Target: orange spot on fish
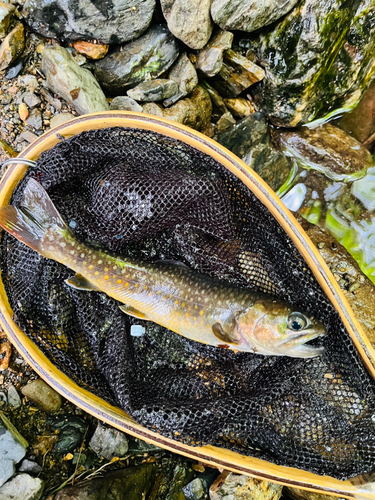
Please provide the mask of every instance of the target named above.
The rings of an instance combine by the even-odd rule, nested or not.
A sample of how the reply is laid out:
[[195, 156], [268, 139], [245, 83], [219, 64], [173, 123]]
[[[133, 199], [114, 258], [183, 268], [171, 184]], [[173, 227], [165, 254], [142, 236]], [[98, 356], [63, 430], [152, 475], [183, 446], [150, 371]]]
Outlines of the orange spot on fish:
[[204, 312], [204, 310], [201, 310], [199, 314], [201, 315], [199, 316], [203, 316]]
[[104, 279], [107, 280], [109, 279], [109, 275], [105, 275]]
[[97, 271], [96, 270], [94, 274], [96, 275], [99, 275], [99, 272]]
[[135, 287], [139, 287], [139, 283], [137, 283], [136, 282]]
[[118, 282], [116, 283], [121, 284], [122, 282], [122, 280], [120, 279], [116, 281]]
[[89, 269], [93, 269], [93, 265], [91, 265], [90, 264]]
[[129, 283], [127, 281], [125, 284], [125, 287], [128, 287], [129, 285]]
[[182, 308], [183, 306], [183, 308], [187, 305], [183, 302], [181, 305]]
[[230, 348], [230, 346], [226, 344], [218, 344], [218, 346], [219, 348], [228, 349]]

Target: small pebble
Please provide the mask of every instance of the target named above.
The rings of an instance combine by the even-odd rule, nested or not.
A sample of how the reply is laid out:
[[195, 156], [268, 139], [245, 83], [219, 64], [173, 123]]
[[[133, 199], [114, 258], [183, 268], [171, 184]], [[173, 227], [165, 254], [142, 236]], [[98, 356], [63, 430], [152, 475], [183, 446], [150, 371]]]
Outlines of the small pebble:
[[13, 407], [14, 408], [19, 408], [22, 404], [21, 399], [16, 388], [12, 385], [10, 385], [8, 389], [7, 397], [9, 406]]
[[26, 121], [29, 115], [29, 112], [26, 104], [25, 103], [21, 103], [19, 106], [18, 111], [19, 116], [22, 121]]

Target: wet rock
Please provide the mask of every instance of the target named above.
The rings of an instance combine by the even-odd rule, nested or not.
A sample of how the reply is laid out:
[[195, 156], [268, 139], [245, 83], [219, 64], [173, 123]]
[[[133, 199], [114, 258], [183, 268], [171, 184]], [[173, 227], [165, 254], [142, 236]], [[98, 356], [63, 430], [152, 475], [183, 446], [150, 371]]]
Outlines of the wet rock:
[[235, 474], [226, 470], [224, 473], [219, 476], [210, 488], [210, 500], [279, 500], [282, 493], [282, 486], [276, 484], [242, 475]]
[[232, 114], [228, 111], [221, 116], [217, 123], [215, 128], [215, 132], [216, 134], [221, 132], [236, 124], [236, 120], [233, 118]]
[[13, 407], [14, 408], [19, 408], [22, 404], [21, 399], [16, 388], [12, 385], [8, 386], [7, 397], [9, 406]]
[[24, 28], [20, 22], [4, 39], [0, 47], [0, 71], [3, 70], [12, 64], [22, 53], [24, 49], [25, 45]]
[[163, 105], [167, 107], [177, 102], [181, 98], [186, 96], [193, 91], [198, 84], [198, 78], [196, 70], [190, 60], [184, 52], [179, 57], [175, 63], [172, 67], [169, 73], [169, 78], [177, 83], [179, 89], [178, 93], [163, 102]]
[[24, 459], [21, 463], [17, 470], [20, 472], [25, 472], [33, 474], [38, 474], [42, 471], [42, 467], [39, 465], [34, 461], [28, 459]]
[[0, 3], [0, 39], [5, 37], [7, 34], [11, 19], [15, 11], [15, 7], [12, 5], [7, 3], [1, 2]]
[[223, 52], [226, 50], [231, 48], [234, 35], [227, 31], [222, 31], [213, 37], [213, 38], [199, 54], [197, 58], [196, 68], [203, 73], [204, 76], [209, 77], [213, 77], [221, 70], [223, 63]]
[[294, 127], [302, 123], [307, 123], [318, 117], [323, 117], [328, 113], [341, 108], [351, 108], [357, 102], [370, 83], [375, 67], [373, 63], [375, 56], [375, 26], [373, 22], [375, 6], [371, 0], [365, 0], [348, 4], [345, 0], [327, 0], [323, 2], [312, 0], [302, 0], [285, 18], [270, 30], [261, 34], [254, 44], [261, 65], [266, 68], [266, 77], [259, 88], [253, 90], [257, 93], [257, 101], [275, 125], [281, 126]]
[[298, 488], [290, 488], [286, 487], [284, 490], [284, 495], [293, 500], [335, 500], [336, 497], [329, 495], [321, 494], [310, 491], [303, 490]]
[[39, 109], [32, 109], [28, 117], [25, 121], [27, 125], [35, 129], [36, 130], [42, 130], [43, 124], [41, 110]]
[[169, 119], [189, 126], [204, 133], [209, 131], [211, 128], [210, 119], [211, 121], [212, 106], [210, 98], [207, 91], [200, 86], [197, 86], [190, 96], [178, 102], [169, 108], [164, 110], [162, 107], [154, 103], [146, 103], [143, 107], [143, 112], [159, 116], [163, 116]]
[[170, 68], [173, 63], [177, 58], [179, 53], [179, 49], [178, 42], [165, 26], [157, 25], [149, 30], [145, 35], [133, 42], [118, 48], [117, 50], [95, 64], [95, 74], [98, 80], [105, 89], [109, 92], [116, 95], [124, 95], [128, 89], [148, 79], [155, 78]]
[[5, 75], [4, 76], [4, 80], [9, 80], [15, 78], [21, 71], [23, 67], [25, 60], [26, 56], [22, 56], [17, 59], [16, 63], [9, 67]]
[[54, 447], [54, 451], [60, 455], [64, 455], [69, 452], [82, 443], [83, 438], [87, 428], [85, 421], [80, 418], [73, 415], [68, 414], [66, 415], [51, 415], [48, 420], [52, 429], [59, 431], [58, 440]]
[[118, 96], [113, 99], [110, 104], [110, 109], [113, 110], [125, 110], [129, 111], [142, 112], [143, 110], [142, 106], [138, 104], [135, 100], [127, 96]]
[[214, 21], [217, 24], [223, 29], [236, 30], [251, 32], [275, 22], [291, 10], [299, 0], [286, 0], [282, 2], [273, 0], [213, 0], [211, 8], [211, 14]]
[[149, 27], [155, 6], [155, 0], [114, 0], [109, 4], [105, 2], [92, 2], [85, 0], [80, 0], [73, 3], [68, 0], [55, 0], [52, 5], [49, 0], [26, 0], [23, 12], [26, 21], [33, 30], [48, 38], [57, 38], [71, 41], [85, 39], [90, 40], [95, 39], [99, 40], [104, 44], [118, 44], [137, 38]]
[[219, 474], [219, 470], [215, 469], [208, 468], [201, 474], [196, 478], [185, 486], [182, 490], [184, 494], [186, 500], [206, 500], [208, 497], [210, 487], [215, 479]]
[[212, 87], [211, 86], [207, 81], [203, 81], [201, 85], [208, 92], [212, 102], [214, 114], [220, 116], [228, 111], [228, 109], [223, 99], [217, 91], [217, 90]]
[[375, 82], [373, 82], [355, 109], [349, 113], [345, 114], [339, 123], [340, 127], [349, 133], [356, 139], [367, 147], [371, 146], [371, 145], [375, 139], [375, 137], [371, 137], [375, 131]]
[[105, 426], [99, 422], [94, 434], [89, 443], [91, 448], [99, 457], [103, 457], [110, 461], [115, 457], [123, 457], [129, 449], [128, 442], [126, 435], [122, 432], [114, 428]]
[[312, 241], [317, 247], [321, 255], [333, 273], [339, 273], [341, 279], [345, 279], [349, 284], [343, 291], [349, 303], [353, 310], [355, 317], [357, 318], [369, 339], [375, 347], [375, 286], [368, 278], [363, 275], [357, 262], [339, 242], [331, 235], [300, 217], [296, 217]]
[[164, 17], [167, 21], [169, 30], [180, 40], [193, 49], [202, 49], [208, 41], [212, 33], [213, 25], [210, 14], [211, 0], [161, 0], [161, 5]]
[[182, 490], [184, 486], [185, 486], [190, 482], [194, 475], [194, 471], [193, 470], [182, 465], [177, 465], [174, 470], [170, 488], [166, 497], [166, 500], [180, 500], [184, 499], [184, 494]]
[[27, 474], [19, 474], [13, 478], [0, 488], [0, 500], [8, 500], [12, 499], [17, 500], [39, 500], [42, 496], [44, 487], [44, 483], [41, 479], [32, 477]]
[[123, 470], [105, 474], [103, 478], [94, 479], [85, 484], [64, 488], [57, 494], [54, 500], [97, 500], [101, 499], [126, 500], [138, 500], [144, 498], [148, 498], [148, 495], [154, 483], [156, 475], [155, 467], [151, 464], [143, 464], [138, 466], [127, 468]]
[[234, 117], [239, 118], [243, 118], [250, 115], [256, 111], [254, 106], [249, 100], [242, 98], [236, 98], [234, 99], [224, 99], [225, 104]]
[[243, 158], [242, 158], [245, 163], [254, 169], [262, 178], [276, 193], [287, 180], [292, 167], [291, 165], [291, 161], [281, 153], [275, 150], [267, 144], [258, 144], [252, 148], [248, 154]]
[[26, 440], [21, 435], [17, 430], [5, 416], [4, 414], [0, 412], [0, 486], [14, 473], [14, 464], [18, 463], [25, 455], [28, 444]]
[[27, 106], [30, 109], [32, 109], [40, 105], [41, 101], [38, 96], [31, 92], [25, 92], [27, 93], [23, 94], [23, 101]]
[[218, 74], [211, 79], [210, 78], [210, 83], [222, 96], [231, 98], [237, 96], [246, 89], [255, 83], [260, 81], [264, 78], [265, 74], [263, 69], [238, 53], [230, 49], [224, 52], [223, 57], [223, 63]]
[[95, 44], [81, 40], [75, 42], [73, 46], [77, 52], [86, 56], [87, 58], [95, 60], [102, 59], [107, 53], [109, 48], [109, 44]]
[[172, 80], [162, 79], [155, 79], [150, 81], [141, 83], [136, 87], [132, 89], [127, 92], [128, 96], [136, 100], [143, 102], [151, 102], [158, 101], [169, 98], [177, 94], [178, 90], [178, 86], [176, 82]]
[[48, 87], [54, 92], [62, 97], [69, 103], [73, 105], [79, 114], [108, 110], [109, 108], [106, 98], [98, 83], [90, 71], [80, 67], [73, 59], [67, 50], [59, 46], [47, 46], [43, 52], [42, 65], [42, 69], [45, 74]]
[[312, 169], [322, 173], [329, 179], [346, 182], [361, 178], [365, 175], [367, 170], [372, 164], [372, 158], [367, 149], [362, 146], [359, 142], [340, 129], [330, 124], [311, 129], [304, 127], [294, 131], [281, 131], [278, 136], [280, 142], [281, 148], [285, 154], [293, 158], [305, 169]]
[[60, 113], [56, 115], [52, 117], [52, 118], [50, 121], [50, 127], [52, 128], [56, 127], [61, 124], [76, 118], [73, 114], [69, 113]]
[[62, 402], [61, 396], [41, 379], [37, 379], [32, 381], [26, 385], [22, 387], [21, 392], [22, 390], [23, 395], [25, 396], [41, 409], [47, 412], [53, 412], [59, 410], [61, 406]]
[[243, 158], [250, 153], [251, 149], [258, 144], [268, 142], [268, 128], [266, 119], [264, 114], [260, 113], [253, 113], [253, 114], [236, 123], [237, 124], [214, 137], [216, 140], [235, 154], [242, 159]]

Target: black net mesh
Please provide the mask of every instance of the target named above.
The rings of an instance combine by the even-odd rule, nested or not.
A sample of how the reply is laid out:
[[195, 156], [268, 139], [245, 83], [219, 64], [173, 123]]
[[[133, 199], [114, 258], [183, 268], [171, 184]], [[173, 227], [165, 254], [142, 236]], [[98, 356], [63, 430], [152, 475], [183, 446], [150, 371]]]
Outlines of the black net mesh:
[[[330, 333], [323, 339], [327, 350], [323, 356], [307, 360], [283, 357], [270, 357], [229, 351], [196, 343], [154, 324], [130, 318], [119, 310], [117, 302], [102, 293], [75, 290], [63, 282], [73, 272], [56, 262], [45, 259], [7, 234], [3, 235], [1, 246], [1, 271], [16, 321], [56, 366], [79, 384], [108, 401], [121, 407], [139, 423], [166, 436], [192, 445], [213, 444], [274, 462], [340, 478], [344, 478], [371, 471], [375, 463], [375, 387], [337, 313], [325, 296], [305, 262], [288, 237], [262, 203], [234, 176], [215, 160], [185, 144], [151, 132], [121, 128], [85, 132], [59, 144], [41, 156], [35, 167], [30, 169], [13, 196], [13, 203], [18, 204], [28, 177], [36, 178], [47, 190], [63, 217], [80, 239], [124, 256], [150, 261], [164, 259], [180, 260], [198, 271], [241, 286], [272, 293], [320, 318]], [[147, 332], [141, 337], [131, 337], [130, 325], [143, 324]]]

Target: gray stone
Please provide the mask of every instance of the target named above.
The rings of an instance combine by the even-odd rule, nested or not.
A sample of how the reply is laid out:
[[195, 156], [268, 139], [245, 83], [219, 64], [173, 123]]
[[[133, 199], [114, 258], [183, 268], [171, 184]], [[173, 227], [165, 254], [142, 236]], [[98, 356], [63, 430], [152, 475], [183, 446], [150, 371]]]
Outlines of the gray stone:
[[34, 461], [26, 459], [24, 459], [21, 463], [17, 470], [20, 472], [27, 472], [33, 474], [38, 474], [42, 471], [42, 467]]
[[29, 131], [25, 130], [17, 137], [17, 142], [20, 142], [25, 141], [29, 143], [31, 143], [39, 137], [35, 134]]
[[33, 92], [39, 87], [39, 83], [36, 77], [32, 75], [28, 74], [27, 75], [23, 75], [18, 77], [18, 82], [20, 86], [25, 87], [27, 88], [28, 92]]
[[15, 11], [15, 7], [13, 5], [2, 2], [0, 2], [0, 38], [4, 38], [7, 34], [10, 23], [10, 21]]
[[66, 0], [57, 0], [52, 3], [48, 0], [26, 0], [23, 11], [23, 15], [26, 21], [32, 29], [46, 37], [70, 40], [89, 40], [96, 39], [104, 43], [118, 44], [137, 38], [146, 30], [150, 23], [155, 6], [155, 0], [114, 0], [109, 3], [102, 1], [91, 2], [87, 0], [80, 0], [73, 2]]
[[39, 109], [32, 109], [29, 114], [28, 118], [26, 119], [26, 123], [27, 125], [32, 127], [36, 130], [42, 130], [43, 124], [41, 110]]
[[200, 478], [196, 478], [192, 481], [181, 490], [183, 491], [185, 498], [185, 500], [205, 500], [207, 497], [206, 493], [205, 486]]
[[41, 101], [39, 97], [37, 96], [32, 92], [26, 92], [23, 96], [23, 102], [27, 105], [29, 109], [32, 109], [40, 105]]
[[7, 460], [11, 460], [17, 463], [25, 456], [26, 450], [28, 445], [27, 441], [23, 438], [17, 430], [5, 416], [4, 414], [0, 412], [0, 459]]
[[102, 499], [125, 500], [138, 500], [147, 498], [156, 478], [156, 467], [152, 464], [143, 464], [135, 467], [130, 467], [123, 470], [105, 474], [103, 478], [94, 479], [86, 483], [71, 487], [64, 488], [56, 495], [54, 500], [97, 500]]
[[275, 140], [279, 142], [280, 147], [284, 154], [291, 157], [297, 161], [302, 168], [315, 170], [324, 174], [328, 179], [347, 182], [359, 179], [365, 175], [368, 169], [372, 164], [372, 157], [368, 150], [364, 147], [356, 140], [345, 132], [331, 124], [327, 124], [322, 126], [311, 129], [304, 127], [291, 131], [286, 130], [275, 133]]
[[150, 81], [141, 83], [136, 87], [132, 89], [127, 92], [128, 96], [136, 100], [143, 102], [151, 102], [158, 101], [169, 98], [177, 94], [178, 90], [178, 86], [176, 82], [172, 80], [162, 79], [155, 79]]
[[161, 0], [161, 5], [164, 16], [167, 21], [169, 30], [180, 40], [191, 48], [196, 50], [203, 48], [208, 41], [212, 33], [213, 25], [210, 14], [211, 0]]
[[268, 144], [268, 128], [266, 119], [264, 114], [260, 113], [253, 113], [253, 114], [243, 119], [230, 128], [214, 137], [220, 143], [242, 159], [249, 154], [253, 147], [261, 143]]
[[10, 478], [12, 477], [15, 472], [15, 462], [12, 460], [4, 459], [0, 458], [0, 487]]
[[99, 457], [103, 457], [110, 461], [115, 457], [121, 457], [125, 455], [128, 450], [128, 441], [126, 435], [122, 432], [114, 428], [105, 426], [99, 422], [94, 434], [89, 443], [91, 448]]
[[260, 81], [264, 78], [265, 74], [263, 69], [238, 53], [228, 48], [223, 55], [223, 63], [219, 72], [212, 78], [210, 80], [211, 85], [224, 97], [236, 97], [251, 85]]
[[62, 97], [69, 103], [73, 105], [79, 114], [83, 114], [108, 110], [109, 108], [106, 98], [98, 83], [90, 71], [80, 67], [73, 59], [67, 50], [59, 46], [48, 46], [44, 49], [42, 61], [42, 69], [46, 76], [47, 84], [51, 90]]
[[277, 484], [250, 477], [246, 475], [235, 474], [226, 470], [225, 472], [218, 477], [210, 488], [210, 500], [278, 500], [281, 496], [283, 487]]
[[59, 410], [61, 406], [62, 402], [61, 396], [41, 379], [37, 379], [32, 381], [23, 387], [21, 390], [24, 396], [25, 396], [40, 408], [47, 412], [53, 412]]
[[13, 407], [14, 408], [19, 408], [22, 404], [21, 399], [16, 388], [12, 385], [11, 384], [8, 388], [7, 397], [9, 406]]
[[213, 77], [221, 70], [223, 63], [223, 52], [226, 50], [231, 48], [234, 35], [227, 31], [221, 31], [215, 36], [199, 54], [197, 58], [196, 68], [202, 72], [206, 77]]
[[95, 63], [95, 74], [98, 80], [104, 88], [114, 95], [124, 95], [128, 89], [148, 79], [155, 78], [170, 68], [173, 63], [177, 58], [179, 53], [179, 49], [178, 42], [165, 26], [161, 26], [157, 25], [149, 30], [145, 35], [133, 42], [118, 48], [116, 51]]
[[27, 474], [19, 474], [9, 481], [0, 488], [0, 500], [39, 500], [42, 496], [44, 487], [44, 483], [41, 479], [32, 477]]
[[182, 53], [179, 57], [176, 62], [171, 69], [169, 73], [169, 78], [177, 83], [179, 87], [180, 92], [185, 93], [186, 95], [193, 91], [198, 84], [198, 77], [195, 69], [189, 58], [187, 57], [186, 53]]
[[24, 49], [25, 45], [24, 27], [22, 23], [18, 23], [13, 29], [4, 39], [0, 46], [0, 72], [12, 64], [22, 53]]
[[117, 96], [111, 101], [110, 105], [110, 109], [113, 110], [125, 110], [129, 111], [142, 112], [143, 110], [142, 106], [138, 104], [135, 100], [127, 96]]
[[48, 419], [52, 429], [58, 431], [59, 441], [54, 445], [53, 451], [61, 455], [64, 455], [72, 450], [81, 444], [85, 433], [87, 429], [87, 425], [85, 421], [78, 417], [70, 414], [53, 414]]
[[280, 2], [279, 0], [213, 0], [211, 8], [211, 14], [214, 21], [217, 24], [223, 29], [236, 30], [251, 32], [268, 25], [276, 21], [286, 14], [297, 4], [298, 0], [284, 0]]
[[50, 127], [52, 128], [56, 127], [61, 124], [71, 120], [77, 117], [70, 113], [60, 113], [56, 115], [52, 117], [52, 118], [50, 121]]
[[191, 481], [194, 476], [194, 472], [192, 469], [185, 467], [181, 465], [177, 465], [174, 470], [173, 477], [171, 483], [170, 488], [166, 497], [166, 500], [179, 500], [184, 497], [182, 489], [185, 486]]

